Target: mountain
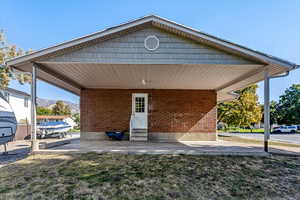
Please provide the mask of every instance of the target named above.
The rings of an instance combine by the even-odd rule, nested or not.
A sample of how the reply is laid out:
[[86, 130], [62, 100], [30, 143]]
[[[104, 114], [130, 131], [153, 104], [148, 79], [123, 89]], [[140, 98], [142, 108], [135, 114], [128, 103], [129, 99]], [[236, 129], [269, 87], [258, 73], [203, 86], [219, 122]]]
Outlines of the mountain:
[[[44, 107], [51, 108], [55, 105], [57, 100], [52, 100], [40, 98], [37, 98], [37, 105], [40, 106]], [[72, 114], [78, 113], [80, 112], [79, 105], [68, 101], [62, 101], [67, 105], [69, 105]]]

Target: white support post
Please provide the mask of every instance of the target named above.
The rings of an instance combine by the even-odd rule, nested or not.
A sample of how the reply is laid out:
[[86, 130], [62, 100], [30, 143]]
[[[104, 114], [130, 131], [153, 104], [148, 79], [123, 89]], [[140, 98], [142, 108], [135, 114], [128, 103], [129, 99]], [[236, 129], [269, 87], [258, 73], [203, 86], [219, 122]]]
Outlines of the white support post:
[[264, 72], [264, 151], [267, 152], [268, 152], [268, 141], [270, 137], [270, 81], [269, 72], [267, 68]]
[[36, 73], [37, 68], [35, 64], [33, 64], [32, 67], [32, 71], [31, 94], [31, 140], [32, 152], [38, 151], [39, 149], [39, 144], [37, 139], [36, 120], [36, 86], [37, 82], [36, 75], [37, 71]]

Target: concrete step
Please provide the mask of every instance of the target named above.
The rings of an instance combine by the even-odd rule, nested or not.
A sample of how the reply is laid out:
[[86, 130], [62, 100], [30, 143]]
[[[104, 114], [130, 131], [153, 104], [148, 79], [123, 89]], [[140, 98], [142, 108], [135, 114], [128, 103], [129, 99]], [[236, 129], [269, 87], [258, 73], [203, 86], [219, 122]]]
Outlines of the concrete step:
[[131, 135], [134, 136], [142, 136], [147, 137], [148, 135], [148, 133], [142, 132], [132, 132]]
[[148, 138], [146, 137], [141, 137], [131, 136], [130, 139], [130, 141], [148, 141]]
[[148, 129], [132, 129], [130, 137], [130, 141], [148, 141]]
[[148, 134], [148, 132], [135, 131], [132, 131], [132, 133], [135, 133], [140, 134], [138, 133], [143, 134]]
[[148, 129], [132, 129], [133, 132], [148, 132]]
[[133, 138], [131, 137], [141, 138], [145, 137], [146, 138], [149, 136], [145, 135], [147, 136], [143, 135], [132, 135], [129, 137]]

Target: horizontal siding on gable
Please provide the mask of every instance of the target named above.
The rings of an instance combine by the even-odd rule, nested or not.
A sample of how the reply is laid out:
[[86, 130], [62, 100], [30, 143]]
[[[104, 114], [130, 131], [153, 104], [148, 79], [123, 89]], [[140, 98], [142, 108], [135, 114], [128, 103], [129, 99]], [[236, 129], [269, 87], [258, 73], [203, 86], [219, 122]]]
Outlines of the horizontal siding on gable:
[[[195, 42], [191, 40], [185, 39], [172, 34], [167, 33], [155, 28], [147, 28], [139, 31], [102, 42], [67, 53], [63, 55], [47, 59], [42, 61], [65, 62], [78, 62], [101, 63], [132, 64], [251, 64], [252, 62], [242, 58], [209, 47]], [[144, 39], [150, 35], [154, 35], [159, 38], [160, 42], [159, 48], [154, 51], [147, 50], [144, 46]]]

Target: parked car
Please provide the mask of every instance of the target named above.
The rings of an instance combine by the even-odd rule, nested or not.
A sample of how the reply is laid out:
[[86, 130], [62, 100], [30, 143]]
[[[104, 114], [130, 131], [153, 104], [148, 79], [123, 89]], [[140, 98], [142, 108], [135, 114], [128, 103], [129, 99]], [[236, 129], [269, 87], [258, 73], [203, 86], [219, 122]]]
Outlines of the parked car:
[[289, 126], [282, 126], [276, 127], [273, 129], [273, 133], [296, 133], [298, 128], [297, 126], [293, 125]]
[[297, 125], [297, 130], [300, 130], [300, 125]]

